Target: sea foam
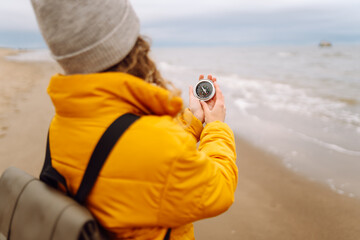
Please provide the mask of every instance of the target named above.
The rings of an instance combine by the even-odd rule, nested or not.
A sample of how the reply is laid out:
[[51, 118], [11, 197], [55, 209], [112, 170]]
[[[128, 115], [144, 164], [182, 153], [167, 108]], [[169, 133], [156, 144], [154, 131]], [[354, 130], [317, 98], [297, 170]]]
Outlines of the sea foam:
[[54, 61], [49, 50], [33, 50], [31, 51], [21, 52], [15, 55], [8, 56], [5, 58], [12, 61], [29, 62], [54, 62]]

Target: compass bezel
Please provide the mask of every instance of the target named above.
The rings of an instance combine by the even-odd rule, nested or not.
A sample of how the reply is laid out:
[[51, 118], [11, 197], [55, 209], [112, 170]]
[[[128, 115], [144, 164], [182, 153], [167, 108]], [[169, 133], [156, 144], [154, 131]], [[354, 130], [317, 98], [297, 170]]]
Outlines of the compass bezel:
[[[205, 79], [201, 80], [197, 83], [193, 89], [193, 93], [195, 97], [196, 97], [200, 100], [205, 101], [207, 101], [213, 98], [215, 94], [215, 89], [214, 85], [212, 81], [208, 79]], [[210, 83], [211, 87], [212, 87], [212, 91], [208, 97], [204, 98], [205, 97], [201, 97], [197, 94], [196, 90], [198, 86], [199, 85], [204, 82]]]

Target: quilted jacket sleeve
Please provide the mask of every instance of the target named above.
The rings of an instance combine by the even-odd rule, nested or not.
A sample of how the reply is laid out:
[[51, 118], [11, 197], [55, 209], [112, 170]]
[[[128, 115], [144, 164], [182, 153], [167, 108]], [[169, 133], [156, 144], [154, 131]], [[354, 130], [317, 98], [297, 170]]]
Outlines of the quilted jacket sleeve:
[[222, 122], [217, 121], [207, 124], [201, 134], [199, 147], [197, 150], [194, 138], [188, 137], [184, 144], [180, 155], [173, 165], [169, 175], [167, 184], [162, 201], [159, 217], [159, 224], [165, 226], [177, 226], [201, 219], [218, 215], [228, 209], [234, 201], [234, 194], [237, 183], [237, 176], [238, 170], [235, 163], [236, 159], [235, 144], [233, 132], [228, 125]]
[[200, 140], [200, 136], [202, 132], [203, 128], [203, 125], [200, 120], [197, 119], [191, 112], [188, 108], [186, 108], [183, 113], [179, 116], [177, 120], [181, 123], [180, 124], [184, 129], [184, 130], [193, 135], [197, 142]]

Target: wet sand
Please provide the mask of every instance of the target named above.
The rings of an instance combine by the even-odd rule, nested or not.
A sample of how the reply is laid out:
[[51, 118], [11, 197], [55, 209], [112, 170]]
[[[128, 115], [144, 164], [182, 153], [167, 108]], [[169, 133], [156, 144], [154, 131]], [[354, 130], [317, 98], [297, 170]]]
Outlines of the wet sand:
[[[258, 149], [237, 137], [237, 150], [238, 156], [239, 178], [234, 204], [227, 212], [215, 218], [200, 221], [195, 224], [195, 235], [197, 240], [230, 239], [252, 240], [256, 239], [273, 240], [311, 239], [322, 240], [351, 240], [360, 238], [360, 200], [337, 194], [327, 187], [309, 180], [290, 171], [274, 156]], [[54, 112], [50, 99], [46, 93], [47, 84], [53, 74], [60, 71], [59, 67], [54, 63], [44, 62], [16, 62], [4, 60], [4, 56], [17, 53], [13, 50], [0, 48], [0, 173], [9, 166], [15, 166], [25, 170], [35, 176], [39, 174], [44, 157], [46, 136], [48, 127]]]
[[327, 186], [311, 181], [290, 171], [282, 165], [280, 160], [274, 156], [258, 149], [246, 142], [238, 138], [237, 147], [239, 174], [238, 184], [235, 196], [235, 201], [231, 208], [221, 216], [195, 223], [196, 238], [202, 240], [228, 239], [245, 240], [354, 240], [360, 239], [360, 200], [337, 194]]

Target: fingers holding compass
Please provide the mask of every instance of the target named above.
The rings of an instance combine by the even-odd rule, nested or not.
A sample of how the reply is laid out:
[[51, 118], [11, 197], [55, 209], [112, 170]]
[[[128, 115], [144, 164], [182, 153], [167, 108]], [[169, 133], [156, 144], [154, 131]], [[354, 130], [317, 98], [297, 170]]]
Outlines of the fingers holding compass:
[[203, 123], [204, 121], [204, 113], [200, 103], [199, 99], [194, 96], [193, 86], [189, 86], [189, 108], [193, 115]]
[[207, 78], [208, 79], [212, 81], [214, 83], [215, 83], [217, 79], [215, 78], [217, 77], [213, 77], [210, 73]]
[[[215, 104], [216, 100], [216, 92], [215, 90], [215, 94], [213, 98], [205, 102], [207, 103], [210, 110], [212, 110]], [[215, 77], [210, 74], [206, 77], [214, 83], [217, 81], [216, 77]]]
[[214, 84], [216, 91], [216, 96], [212, 99], [214, 104], [211, 109], [209, 104], [210, 100], [206, 102], [202, 101], [200, 101], [202, 107], [204, 112], [204, 117], [205, 123], [208, 123], [216, 121], [221, 121], [223, 122], [225, 120], [226, 110], [224, 99], [224, 97], [221, 90], [220, 90], [219, 86], [216, 81]]
[[[216, 80], [216, 77], [214, 77], [210, 74], [208, 74], [207, 79], [211, 80], [212, 82], [216, 82], [217, 78]], [[200, 75], [199, 76], [199, 81], [204, 79], [204, 75], [202, 74]]]
[[216, 94], [216, 90], [219, 89], [217, 82], [217, 78], [208, 73], [207, 78], [205, 78], [205, 75], [201, 74], [199, 77], [199, 81], [194, 88], [192, 87], [189, 88], [190, 102], [189, 100], [190, 109], [197, 118], [203, 122], [205, 119], [204, 111], [208, 110], [212, 111], [218, 102], [221, 103], [221, 92], [219, 97]]

